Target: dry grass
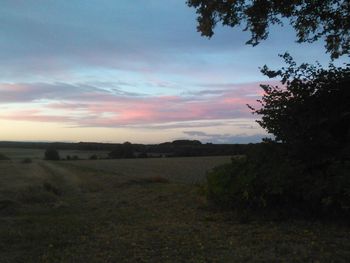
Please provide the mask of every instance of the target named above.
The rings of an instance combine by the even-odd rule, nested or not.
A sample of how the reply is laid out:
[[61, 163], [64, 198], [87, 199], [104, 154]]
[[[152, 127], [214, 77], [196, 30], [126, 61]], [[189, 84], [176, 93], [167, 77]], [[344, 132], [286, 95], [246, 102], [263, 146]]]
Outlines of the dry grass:
[[[153, 159], [134, 163], [139, 168], [132, 170], [129, 162], [113, 162], [97, 161], [77, 163], [36, 161], [29, 164], [6, 162], [0, 164], [0, 262], [51, 262], [177, 262], [350, 262], [350, 227], [338, 224], [303, 221], [274, 222], [257, 220], [239, 221], [236, 214], [214, 210], [199, 196], [197, 187], [189, 183], [176, 183], [162, 176], [166, 175], [173, 179], [186, 178], [188, 170], [182, 175], [183, 169], [176, 171], [174, 161], [179, 162], [178, 167], [182, 168], [193, 162], [192, 170], [199, 163], [209, 163], [208, 159], [199, 160], [189, 159], [170, 159], [157, 165]], [[162, 167], [161, 173], [157, 170], [141, 172], [144, 168]], [[35, 201], [27, 201], [31, 194]], [[25, 191], [28, 198], [21, 199]], [[27, 192], [29, 186], [36, 190]], [[43, 194], [42, 199], [38, 198], [37, 194]], [[52, 201], [46, 198], [51, 195]], [[202, 178], [200, 174], [194, 178]], [[127, 175], [134, 170], [133, 175]]]
[[65, 165], [69, 165], [80, 169], [93, 170], [97, 172], [115, 174], [120, 176], [137, 177], [145, 177], [150, 178], [159, 176], [173, 182], [197, 184], [201, 182], [205, 179], [207, 171], [218, 165], [230, 162], [230, 156], [216, 156], [214, 157], [192, 157], [170, 158], [160, 158], [138, 159], [125, 159], [103, 160], [92, 160], [90, 161], [86, 160], [70, 162], [66, 162]]

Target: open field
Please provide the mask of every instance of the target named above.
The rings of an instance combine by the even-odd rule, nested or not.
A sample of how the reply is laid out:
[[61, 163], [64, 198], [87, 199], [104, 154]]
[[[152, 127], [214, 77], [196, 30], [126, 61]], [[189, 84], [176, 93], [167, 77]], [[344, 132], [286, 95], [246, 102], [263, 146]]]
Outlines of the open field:
[[[22, 159], [28, 158], [37, 159], [43, 159], [44, 157], [45, 150], [43, 149], [33, 149], [13, 148], [0, 148], [0, 153], [1, 153], [7, 156], [11, 159], [17, 160]], [[77, 156], [80, 159], [89, 159], [92, 155], [96, 155], [100, 158], [105, 158], [107, 157], [109, 152], [107, 151], [91, 151], [69, 150], [60, 150], [59, 153], [61, 158], [65, 159], [67, 155], [73, 156]]]
[[198, 192], [197, 183], [202, 181], [205, 176], [205, 171], [218, 164], [229, 161], [229, 157], [188, 158], [79, 161], [47, 162], [39, 159], [25, 165], [18, 160], [10, 161], [0, 161], [0, 262], [170, 262], [350, 262], [350, 227], [341, 224], [313, 222], [301, 220], [277, 222], [250, 219], [245, 220], [231, 212], [219, 211], [210, 206]]
[[207, 171], [218, 165], [230, 162], [230, 156], [215, 156], [213, 157], [201, 157], [157, 158], [135, 159], [102, 160], [94, 161], [86, 160], [65, 162], [65, 165], [75, 167], [81, 169], [92, 170], [97, 172], [122, 175], [136, 177], [163, 177], [173, 182], [177, 182], [195, 184], [202, 182], [205, 179]]

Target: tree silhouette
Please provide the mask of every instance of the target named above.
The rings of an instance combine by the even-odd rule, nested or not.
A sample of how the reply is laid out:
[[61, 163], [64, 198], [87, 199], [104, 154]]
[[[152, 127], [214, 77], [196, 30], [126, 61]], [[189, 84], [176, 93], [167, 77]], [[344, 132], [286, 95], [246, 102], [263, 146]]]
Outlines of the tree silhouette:
[[60, 160], [60, 157], [58, 151], [54, 148], [51, 147], [49, 148], [45, 151], [45, 160]]
[[[247, 154], [247, 159], [233, 160], [232, 165], [216, 170], [207, 180], [207, 189], [217, 191], [214, 196], [221, 203], [227, 201], [233, 205], [241, 204], [246, 207], [258, 207], [297, 208], [301, 210], [350, 216], [350, 63], [341, 68], [330, 64], [328, 68], [322, 68], [320, 64], [310, 65], [305, 63], [298, 66], [288, 53], [282, 55], [287, 65], [279, 70], [270, 70], [266, 65], [261, 69], [262, 73], [271, 78], [280, 77], [281, 86], [261, 85], [264, 92], [262, 99], [258, 100], [260, 108], [249, 107], [262, 118], [257, 122], [275, 137]], [[214, 33], [213, 29], [218, 22], [231, 27], [242, 25], [253, 34], [247, 44], [256, 45], [267, 38], [270, 25], [281, 24], [287, 20], [295, 28], [298, 42], [313, 42], [324, 37], [326, 50], [333, 60], [342, 55], [350, 55], [350, 0], [187, 0], [188, 5], [196, 8], [198, 16], [198, 30], [205, 36], [211, 37]], [[213, 192], [209, 192], [209, 198]]]
[[196, 8], [198, 25], [197, 28], [202, 35], [210, 37], [214, 34], [214, 29], [217, 23], [221, 22], [225, 26], [235, 27], [240, 25], [244, 26], [244, 31], [251, 31], [251, 39], [245, 43], [255, 46], [262, 40], [267, 39], [270, 26], [276, 24], [283, 25], [287, 20], [296, 31], [298, 42], [312, 42], [324, 38], [327, 52], [329, 52], [332, 58], [337, 58], [342, 55], [350, 53], [350, 2], [347, 0], [259, 0], [252, 1], [246, 0], [188, 0], [187, 3], [191, 7]]
[[266, 65], [262, 68], [261, 72], [271, 78], [278, 77], [282, 79], [282, 86], [261, 85], [265, 93], [260, 101], [261, 108], [257, 109], [250, 107], [255, 113], [263, 117], [257, 122], [270, 133], [275, 134], [275, 141], [280, 142], [287, 145], [292, 157], [308, 162], [312, 161], [321, 162], [345, 158], [344, 149], [348, 148], [350, 143], [350, 67], [350, 63], [344, 68], [336, 67], [331, 63], [328, 69], [324, 69], [319, 65], [314, 66], [304, 63], [298, 67], [290, 55], [287, 53], [282, 56], [289, 67], [276, 71], [270, 70]]
[[133, 145], [129, 142], [123, 142], [125, 143], [115, 146], [113, 150], [108, 154], [110, 158], [114, 159], [115, 158], [133, 158], [135, 157], [134, 153], [134, 149]]
[[[265, 65], [261, 72], [269, 77], [281, 77], [282, 87], [274, 87], [267, 85], [261, 85], [265, 94], [260, 102], [262, 107], [258, 109], [253, 109], [254, 113], [262, 116], [258, 123], [270, 133], [274, 134], [276, 142], [282, 142], [291, 149], [298, 149], [295, 153], [300, 156], [318, 156], [321, 152], [326, 155], [331, 152], [330, 145], [335, 149], [340, 149], [348, 131], [348, 127], [344, 123], [348, 123], [349, 105], [348, 100], [349, 64], [342, 68], [337, 68], [331, 64], [328, 69], [324, 69], [319, 65], [314, 66], [303, 63], [299, 68], [288, 53], [283, 56], [289, 67], [276, 71], [271, 71]], [[243, 0], [188, 0], [187, 4], [197, 9], [198, 30], [205, 36], [211, 37], [214, 33], [214, 28], [218, 22], [231, 27], [245, 25], [245, 30], [249, 30], [252, 34], [251, 39], [246, 43], [255, 45], [268, 37], [269, 26], [275, 24], [283, 24], [287, 19], [297, 32], [298, 42], [312, 42], [324, 38], [326, 42], [326, 49], [333, 59], [350, 52], [350, 2], [346, 0], [259, 0], [252, 1]], [[315, 150], [312, 154], [307, 149], [308, 147]]]

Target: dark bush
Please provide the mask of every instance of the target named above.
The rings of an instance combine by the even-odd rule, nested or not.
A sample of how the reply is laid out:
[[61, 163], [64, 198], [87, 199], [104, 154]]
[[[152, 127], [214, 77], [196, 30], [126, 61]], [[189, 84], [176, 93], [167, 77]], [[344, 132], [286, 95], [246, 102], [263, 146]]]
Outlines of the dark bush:
[[32, 163], [32, 159], [30, 158], [26, 158], [22, 160], [22, 163], [26, 164], [31, 163]]
[[45, 160], [60, 160], [60, 158], [59, 154], [57, 150], [53, 148], [48, 148], [45, 152]]
[[88, 158], [91, 160], [98, 160], [98, 156], [95, 154], [93, 155], [92, 155]]
[[299, 162], [287, 158], [286, 150], [282, 145], [273, 143], [266, 143], [256, 148], [245, 157], [241, 158], [232, 159], [232, 163], [217, 167], [213, 171], [208, 174], [205, 190], [208, 199], [212, 201], [219, 206], [237, 209], [250, 209], [255, 211], [259, 211], [271, 209], [288, 213], [298, 213], [306, 215], [335, 216], [350, 216], [350, 163], [339, 162], [331, 164], [324, 169], [322, 168], [310, 171], [308, 167]]
[[62, 195], [62, 191], [52, 184], [48, 182], [44, 182], [43, 184], [43, 188], [47, 191], [52, 193], [58, 196], [61, 196]]
[[10, 158], [0, 153], [0, 160], [10, 160]]
[[114, 149], [108, 154], [109, 158], [113, 159], [126, 158], [135, 158], [134, 151], [134, 147], [130, 142], [126, 142], [124, 143], [114, 147]]

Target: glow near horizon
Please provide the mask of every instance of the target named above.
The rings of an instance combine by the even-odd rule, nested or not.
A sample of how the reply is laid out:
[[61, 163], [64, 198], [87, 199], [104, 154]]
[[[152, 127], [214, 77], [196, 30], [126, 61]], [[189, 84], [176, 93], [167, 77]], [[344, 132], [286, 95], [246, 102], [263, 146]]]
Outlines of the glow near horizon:
[[244, 44], [250, 35], [239, 30], [218, 27], [215, 36], [210, 40], [203, 38], [196, 31], [195, 13], [182, 1], [141, 0], [137, 2], [104, 0], [58, 2], [54, 1], [26, 1], [3, 1], [0, 13], [1, 26], [0, 51], [0, 123], [1, 127], [0, 140], [85, 141], [154, 143], [178, 139], [196, 139], [215, 142], [253, 142], [259, 140], [265, 133], [254, 121], [255, 116], [251, 115], [245, 104], [252, 104], [262, 95], [258, 83], [266, 80], [257, 67], [267, 64], [273, 68], [279, 68], [283, 64], [277, 54], [289, 51], [298, 60], [310, 62], [318, 60], [322, 63], [329, 61], [321, 42], [311, 45], [294, 44], [294, 33], [289, 27], [273, 29], [268, 40], [253, 48]]

